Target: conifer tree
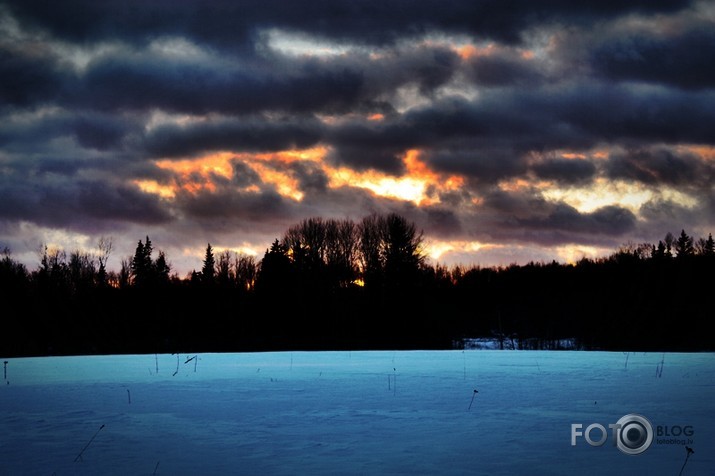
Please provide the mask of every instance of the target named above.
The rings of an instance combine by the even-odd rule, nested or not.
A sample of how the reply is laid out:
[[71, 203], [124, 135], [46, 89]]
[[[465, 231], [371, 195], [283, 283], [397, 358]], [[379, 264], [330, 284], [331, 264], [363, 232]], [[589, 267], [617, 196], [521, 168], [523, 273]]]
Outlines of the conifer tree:
[[693, 238], [688, 235], [683, 229], [680, 235], [675, 243], [675, 249], [677, 258], [684, 258], [688, 256], [693, 256], [694, 252]]
[[203, 282], [207, 284], [213, 284], [215, 276], [215, 260], [212, 247], [209, 242], [207, 246], [205, 256], [201, 273]]

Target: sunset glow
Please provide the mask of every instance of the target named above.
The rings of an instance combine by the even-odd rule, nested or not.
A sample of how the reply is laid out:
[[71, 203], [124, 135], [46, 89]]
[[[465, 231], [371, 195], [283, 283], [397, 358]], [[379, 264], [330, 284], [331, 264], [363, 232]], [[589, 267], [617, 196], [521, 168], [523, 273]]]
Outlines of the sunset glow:
[[627, 208], [636, 214], [641, 206], [653, 200], [668, 200], [687, 208], [691, 208], [696, 205], [696, 201], [686, 194], [668, 187], [656, 190], [640, 185], [624, 182], [614, 182], [598, 179], [595, 187], [551, 188], [541, 192], [543, 197], [550, 201], [566, 203], [581, 212], [587, 213], [609, 205], [619, 205]]
[[464, 179], [458, 176], [451, 176], [443, 177], [428, 168], [424, 163], [419, 160], [419, 150], [409, 150], [402, 159], [408, 172], [404, 176], [396, 177], [371, 171], [365, 172], [356, 172], [346, 168], [328, 170], [331, 181], [331, 186], [335, 188], [347, 186], [367, 189], [379, 196], [411, 202], [417, 205], [430, 205], [439, 203], [439, 199], [436, 195], [428, 193], [428, 187], [434, 187], [439, 190], [456, 190], [464, 184]]
[[54, 229], [94, 241], [102, 235], [115, 236], [114, 266], [132, 252], [138, 238], [150, 235], [182, 275], [200, 266], [200, 256], [209, 238], [218, 248], [262, 250], [294, 224], [313, 216], [356, 219], [377, 212], [394, 212], [409, 217], [430, 241], [429, 258], [496, 264], [596, 256], [630, 241], [656, 241], [684, 229], [700, 238], [715, 230], [715, 140], [709, 125], [715, 123], [715, 84], [711, 70], [715, 9], [707, 2], [536, 3], [462, 2], [374, 2], [367, 8], [337, 0], [328, 9], [298, 0], [275, 7], [251, 0], [214, 9], [194, 0], [177, 1], [168, 11], [163, 4], [76, 1], [67, 9], [38, 2], [11, 2], [0, 7], [0, 48], [7, 60], [2, 63], [0, 158], [0, 247], [21, 255], [27, 266], [35, 267], [36, 249]]

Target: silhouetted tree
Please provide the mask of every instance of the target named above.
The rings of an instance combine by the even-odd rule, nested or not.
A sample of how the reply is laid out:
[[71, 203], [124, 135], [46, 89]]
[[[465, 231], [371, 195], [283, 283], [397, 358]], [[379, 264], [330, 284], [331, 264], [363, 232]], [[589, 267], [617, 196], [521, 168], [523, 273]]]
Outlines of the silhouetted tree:
[[657, 248], [654, 244], [652, 247], [651, 256], [653, 259], [660, 260], [665, 258], [666, 256], [666, 246], [665, 244], [661, 239], [658, 243]]
[[[78, 250], [68, 254], [60, 248], [42, 247], [39, 266], [31, 274], [5, 250], [0, 255], [0, 291], [7, 309], [22, 308], [3, 317], [21, 330], [0, 336], [0, 351], [3, 355], [136, 352], [261, 350], [295, 348], [445, 348], [463, 337], [496, 336], [513, 348], [558, 348], [558, 338], [574, 337], [586, 348], [610, 350], [714, 350], [709, 327], [712, 308], [710, 296], [715, 284], [712, 256], [715, 250], [712, 235], [696, 241], [683, 230], [677, 240], [670, 234], [655, 245], [626, 243], [608, 258], [582, 259], [575, 265], [553, 262], [490, 268], [433, 265], [424, 260], [422, 237], [413, 223], [396, 214], [373, 214], [359, 221], [311, 218], [289, 228], [282, 240], [274, 240], [259, 263], [254, 257], [227, 251], [215, 254], [209, 243], [202, 272], [194, 271], [181, 280], [170, 276], [171, 266], [161, 250], [154, 261], [149, 237], [138, 242], [134, 255], [122, 259], [119, 273], [105, 269], [111, 246], [99, 246], [98, 255]], [[202, 286], [212, 268], [218, 287]], [[366, 289], [352, 284], [362, 277]], [[197, 313], [208, 318], [196, 322]], [[106, 279], [98, 277], [104, 267]]]
[[675, 244], [676, 257], [683, 258], [694, 255], [693, 238], [688, 235], [683, 229]]
[[73, 292], [86, 291], [94, 286], [96, 274], [96, 267], [94, 259], [89, 253], [77, 250], [70, 254], [70, 258], [68, 264], [68, 271]]
[[150, 285], [153, 280], [153, 264], [151, 255], [153, 251], [152, 243], [147, 235], [144, 244], [140, 239], [137, 245], [134, 256], [131, 262], [132, 281], [135, 286], [142, 287]]
[[97, 283], [99, 286], [103, 286], [107, 284], [107, 272], [106, 266], [113, 247], [112, 239], [103, 236], [99, 238], [97, 245], [98, 251], [97, 259], [99, 266], [97, 273]]
[[131, 260], [130, 266], [133, 286], [141, 287], [151, 287], [159, 285], [166, 285], [170, 280], [170, 275], [171, 267], [167, 260], [165, 253], [161, 250], [155, 262], [152, 257], [153, 247], [148, 235], [143, 243], [139, 239], [134, 256]]
[[388, 284], [400, 287], [415, 285], [419, 276], [419, 270], [425, 259], [422, 248], [423, 238], [422, 232], [418, 233], [414, 224], [408, 222], [403, 216], [392, 213], [381, 219], [382, 239], [384, 243], [383, 248], [385, 252], [385, 274]]
[[332, 219], [325, 222], [325, 257], [327, 269], [331, 286], [344, 287], [351, 285], [356, 278], [358, 241], [357, 228], [352, 220], [338, 220]]
[[117, 277], [118, 279], [117, 285], [121, 289], [129, 287], [132, 283], [132, 279], [133, 275], [132, 268], [133, 258], [130, 256], [125, 258], [121, 259], [120, 264], [120, 270]]
[[664, 238], [664, 244], [665, 248], [664, 255], [666, 258], [670, 258], [674, 255], [672, 255], [673, 246], [675, 242], [675, 237], [669, 232], [667, 232]]
[[363, 218], [358, 227], [359, 243], [358, 241], [359, 259], [363, 280], [367, 289], [381, 287], [384, 275], [384, 258], [385, 254], [381, 221], [377, 214], [372, 214]]
[[710, 233], [704, 247], [704, 255], [711, 256], [715, 255], [715, 242], [711, 233]]
[[56, 295], [69, 292], [69, 273], [66, 258], [66, 252], [59, 248], [54, 247], [50, 248], [46, 245], [42, 245], [41, 249], [40, 266], [35, 276], [39, 286], [45, 290]]
[[224, 288], [230, 287], [235, 281], [231, 261], [231, 253], [229, 250], [225, 250], [218, 254], [215, 267], [216, 269], [216, 281], [218, 285]]
[[153, 264], [153, 268], [155, 280], [157, 284], [164, 285], [169, 283], [170, 278], [171, 266], [168, 262], [165, 253], [162, 251], [160, 251], [156, 260]]
[[715, 256], [715, 242], [713, 239], [712, 234], [709, 234], [708, 239], [700, 238], [697, 243], [696, 246], [695, 254], [702, 256]]
[[10, 248], [5, 247], [2, 251], [2, 259], [0, 259], [0, 289], [8, 292], [8, 296], [12, 295], [12, 291], [18, 287], [24, 287], [28, 279], [28, 273], [25, 265], [16, 261], [11, 256]]
[[207, 246], [204, 259], [201, 273], [203, 283], [209, 285], [214, 284], [215, 280], [215, 260], [212, 247], [211, 247], [210, 242]]
[[295, 269], [298, 274], [302, 275], [304, 279], [303, 284], [317, 284], [323, 276], [322, 274], [325, 263], [325, 247], [326, 229], [323, 220], [317, 216], [304, 220], [296, 225], [290, 227], [281, 241], [287, 250]]
[[258, 273], [256, 285], [257, 291], [273, 293], [282, 293], [288, 289], [291, 283], [291, 260], [288, 254], [288, 248], [277, 239], [276, 239], [265, 253], [260, 265], [260, 269]]
[[242, 291], [250, 291], [254, 288], [258, 274], [258, 265], [256, 262], [254, 257], [243, 254], [236, 254], [234, 258], [234, 274], [237, 288]]

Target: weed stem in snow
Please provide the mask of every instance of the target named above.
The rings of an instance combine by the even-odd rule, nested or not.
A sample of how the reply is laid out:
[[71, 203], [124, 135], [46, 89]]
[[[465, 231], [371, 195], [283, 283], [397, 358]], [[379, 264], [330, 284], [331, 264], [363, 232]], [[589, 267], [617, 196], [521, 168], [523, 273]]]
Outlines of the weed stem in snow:
[[102, 424], [95, 434], [92, 437], [87, 443], [77, 456], [73, 462], [82, 461], [82, 455], [84, 452], [90, 445], [99, 433], [105, 426], [106, 425]]
[[686, 451], [686, 457], [682, 467], [679, 473], [679, 476], [681, 476], [689, 458], [691, 454], [694, 454], [694, 450], [691, 448], [687, 446], [685, 447]]
[[471, 410], [472, 405], [475, 397], [478, 392], [478, 390], [474, 389], [472, 396], [472, 398], [469, 405], [468, 410], [468, 411]]

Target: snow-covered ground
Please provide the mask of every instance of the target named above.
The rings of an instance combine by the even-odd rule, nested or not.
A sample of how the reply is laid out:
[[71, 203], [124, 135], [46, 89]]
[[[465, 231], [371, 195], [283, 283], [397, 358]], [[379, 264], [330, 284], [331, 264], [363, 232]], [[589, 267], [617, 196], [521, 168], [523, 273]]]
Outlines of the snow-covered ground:
[[626, 455], [613, 446], [611, 435], [602, 447], [589, 446], [581, 437], [571, 446], [571, 423], [609, 425], [628, 413], [644, 414], [654, 426], [672, 430], [692, 425], [691, 446], [695, 451], [684, 468], [682, 475], [715, 475], [715, 354], [682, 354], [558, 351], [456, 351], [368, 352], [306, 352], [219, 354], [180, 355], [140, 355], [1, 359], [7, 361], [0, 392], [0, 475], [192, 475], [441, 474], [678, 475], [687, 454], [683, 444], [664, 444], [661, 436], [640, 456]]

